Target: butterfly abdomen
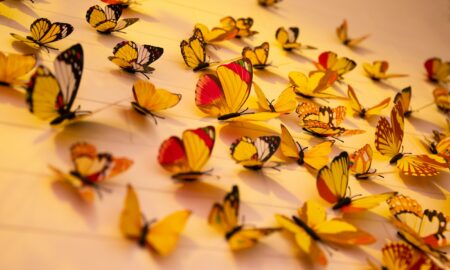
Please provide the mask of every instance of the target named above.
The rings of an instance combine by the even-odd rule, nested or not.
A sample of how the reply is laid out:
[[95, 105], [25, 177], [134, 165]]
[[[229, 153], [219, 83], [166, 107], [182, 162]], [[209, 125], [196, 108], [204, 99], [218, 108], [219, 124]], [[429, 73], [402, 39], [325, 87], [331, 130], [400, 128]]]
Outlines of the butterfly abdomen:
[[218, 117], [218, 120], [227, 120], [232, 118], [237, 117], [242, 115], [242, 113], [236, 112], [234, 113], [233, 113], [222, 115]]
[[359, 116], [361, 118], [365, 118], [366, 114], [366, 109], [364, 108], [360, 111]]
[[200, 64], [192, 70], [195, 72], [196, 72], [200, 70], [204, 69], [210, 66], [210, 64], [206, 62], [202, 63], [200, 63]]
[[391, 164], [396, 164], [398, 160], [400, 160], [403, 156], [405, 154], [401, 153], [396, 154], [394, 157], [391, 158], [390, 163]]
[[237, 226], [235, 227], [230, 231], [225, 234], [226, 241], [227, 240], [229, 240], [233, 235], [237, 233], [241, 230], [243, 226], [241, 225], [242, 226]]
[[151, 224], [147, 223], [146, 223], [142, 229], [141, 234], [138, 240], [138, 242], [139, 246], [144, 247], [145, 247], [146, 243], [147, 233], [148, 235], [149, 229], [149, 225]]
[[297, 161], [298, 165], [302, 166], [303, 164], [304, 166], [304, 149], [301, 149], [299, 152], [299, 157]]
[[350, 197], [347, 197], [339, 199], [337, 203], [332, 207], [333, 210], [337, 210], [349, 205], [350, 203], [351, 205], [352, 199]]
[[292, 217], [296, 224], [302, 228], [308, 235], [316, 241], [321, 241], [321, 239], [316, 233], [313, 229], [312, 229], [304, 222], [299, 218], [295, 216], [292, 216]]
[[186, 172], [184, 173], [179, 173], [172, 176], [173, 179], [181, 181], [192, 182], [198, 180], [200, 176], [204, 175], [206, 173], [202, 172]]

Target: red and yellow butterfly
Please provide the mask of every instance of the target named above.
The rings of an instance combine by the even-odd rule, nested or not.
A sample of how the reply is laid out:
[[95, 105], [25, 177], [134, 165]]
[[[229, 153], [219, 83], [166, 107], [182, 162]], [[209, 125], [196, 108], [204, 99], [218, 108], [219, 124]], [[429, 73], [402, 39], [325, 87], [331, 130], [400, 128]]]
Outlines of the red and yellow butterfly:
[[221, 24], [223, 29], [227, 31], [236, 31], [236, 33], [235, 37], [237, 38], [246, 37], [250, 37], [258, 33], [258, 31], [250, 30], [253, 25], [253, 19], [249, 17], [247, 18], [238, 18], [237, 20], [230, 16], [228, 16], [223, 18], [220, 21]]
[[433, 90], [434, 101], [439, 110], [440, 110], [446, 113], [450, 112], [450, 97], [449, 90], [443, 87], [437, 87], [437, 88]]
[[48, 166], [56, 175], [61, 180], [67, 183], [76, 190], [83, 200], [91, 203], [94, 199], [94, 192], [97, 192], [101, 197], [101, 189], [103, 188], [100, 184], [104, 181], [127, 170], [133, 163], [133, 161], [127, 158], [121, 157], [115, 157], [111, 154], [106, 152], [98, 153], [94, 145], [87, 143], [77, 143], [71, 146], [71, 158], [75, 168], [68, 173], [66, 173], [50, 165]]
[[352, 173], [354, 173], [355, 178], [359, 180], [364, 180], [376, 175], [381, 176], [381, 175], [376, 173], [376, 169], [371, 170], [371, 166], [373, 157], [373, 151], [370, 145], [366, 144], [361, 148], [357, 150], [350, 155], [350, 164], [351, 162], [350, 169]]
[[359, 101], [353, 89], [349, 84], [348, 87], [348, 95], [350, 103], [350, 105], [353, 111], [358, 114], [359, 117], [363, 118], [368, 117], [375, 116], [380, 114], [382, 110], [388, 106], [391, 99], [390, 97], [386, 98], [376, 105], [373, 106], [369, 108], [364, 108]]
[[347, 21], [344, 19], [343, 23], [339, 26], [336, 30], [337, 35], [342, 44], [349, 47], [354, 47], [369, 37], [369, 35], [366, 35], [358, 38], [352, 39], [348, 37], [348, 28]]
[[104, 10], [98, 5], [96, 5], [89, 8], [86, 14], [86, 19], [89, 24], [99, 32], [104, 34], [108, 34], [112, 32], [118, 32], [137, 22], [140, 18], [128, 18], [119, 20], [122, 13], [123, 5], [107, 5]]
[[246, 168], [252, 170], [259, 170], [265, 167], [272, 168], [276, 169], [280, 164], [272, 164], [267, 166], [264, 165], [277, 150], [280, 144], [280, 140], [281, 140], [279, 136], [260, 136], [254, 141], [250, 138], [245, 136], [238, 139], [231, 145], [230, 150], [231, 155], [234, 160]]
[[238, 223], [240, 202], [239, 191], [238, 186], [234, 185], [232, 188], [231, 192], [227, 193], [223, 200], [223, 204], [217, 203], [213, 205], [208, 217], [208, 223], [225, 235], [225, 238], [228, 243], [231, 250], [235, 251], [245, 249], [252, 247], [259, 242], [260, 239], [269, 235], [279, 230], [278, 228], [257, 228], [251, 227], [247, 228], [244, 224], [239, 225]]
[[210, 30], [206, 25], [199, 23], [195, 24], [194, 33], [197, 29], [201, 31], [203, 37], [205, 42], [208, 44], [220, 42], [227, 40], [233, 39], [236, 35], [238, 31], [238, 29], [234, 28], [229, 30], [219, 27], [215, 27]]
[[291, 218], [278, 214], [274, 216], [283, 229], [293, 234], [296, 242], [298, 246], [311, 260], [324, 266], [327, 264], [327, 259], [323, 250], [319, 247], [318, 243], [327, 244], [335, 244], [347, 246], [366, 245], [373, 244], [376, 240], [372, 235], [339, 218], [335, 218], [327, 220], [325, 208], [313, 201], [306, 201], [302, 207], [298, 209], [298, 216], [293, 215]]
[[339, 210], [344, 213], [355, 213], [365, 211], [373, 208], [384, 202], [388, 199], [397, 194], [397, 192], [388, 192], [380, 194], [367, 196], [355, 199], [351, 197], [347, 196], [348, 186], [349, 170], [351, 166], [349, 156], [347, 152], [340, 152], [342, 153], [335, 157], [329, 166], [325, 166], [319, 170], [316, 183], [319, 194], [322, 198], [333, 205], [333, 210]]
[[171, 253], [175, 248], [181, 233], [191, 214], [191, 210], [180, 210], [172, 213], [161, 220], [156, 222], [153, 220], [149, 221], [144, 219], [144, 215], [142, 214], [137, 196], [132, 186], [128, 184], [127, 188], [127, 192], [124, 203], [124, 207], [121, 213], [120, 220], [120, 229], [125, 237], [135, 240], [142, 247], [148, 247], [149, 249], [154, 251], [159, 255], [165, 256]]
[[318, 70], [324, 71], [327, 70], [331, 70], [337, 72], [339, 80], [343, 80], [343, 75], [351, 71], [357, 66], [356, 62], [346, 57], [340, 57], [339, 59], [336, 53], [329, 51], [327, 51], [320, 54], [318, 58], [318, 62], [314, 62], [314, 63]]
[[249, 59], [254, 69], [263, 69], [271, 64], [267, 64], [268, 57], [269, 53], [269, 49], [270, 47], [268, 42], [264, 42], [259, 46], [257, 46], [253, 48], [249, 47], [245, 47], [242, 52], [242, 56], [245, 58]]
[[193, 181], [198, 180], [202, 175], [207, 175], [210, 171], [201, 171], [203, 167], [209, 159], [215, 143], [215, 129], [213, 126], [201, 127], [203, 128], [185, 130], [181, 139], [179, 137], [173, 136], [164, 141], [160, 146], [158, 160], [161, 166], [168, 171], [172, 173], [172, 178], [181, 181]]
[[311, 98], [344, 98], [330, 92], [329, 89], [338, 78], [338, 74], [334, 71], [328, 70], [326, 71], [321, 71], [311, 72], [308, 76], [301, 72], [290, 72], [288, 76], [290, 82], [290, 86], [296, 94], [304, 98], [310, 99]]
[[277, 41], [282, 47], [285, 51], [290, 51], [296, 49], [316, 49], [318, 48], [308, 45], [303, 45], [302, 43], [298, 42], [297, 41], [300, 31], [298, 27], [290, 27], [287, 29], [283, 27], [279, 27], [276, 32], [275, 36]]
[[293, 92], [291, 88], [287, 88], [283, 90], [277, 99], [269, 101], [260, 87], [255, 83], [253, 83], [255, 92], [257, 97], [257, 101], [259, 106], [262, 111], [274, 112], [279, 113], [288, 114], [294, 111], [298, 104], [295, 93]]
[[450, 81], [450, 62], [445, 62], [440, 59], [441, 58], [434, 57], [426, 60], [424, 64], [425, 68], [427, 72], [427, 76], [430, 81], [437, 83], [446, 83]]
[[388, 79], [390, 78], [405, 77], [409, 75], [405, 74], [387, 74], [387, 71], [389, 67], [389, 63], [386, 61], [375, 61], [371, 64], [367, 63], [363, 63], [363, 68], [368, 76], [369, 77], [374, 81], [378, 81]]
[[36, 63], [36, 57], [33, 55], [8, 54], [8, 55], [0, 51], [0, 88], [11, 89], [25, 86], [26, 82], [24, 80], [26, 75], [35, 67]]
[[305, 165], [314, 169], [315, 170], [319, 170], [328, 163], [328, 156], [331, 152], [334, 141], [326, 141], [319, 144], [311, 148], [307, 151], [305, 150], [309, 147], [303, 147], [297, 142], [294, 139], [287, 128], [281, 123], [281, 143], [280, 147], [283, 154], [285, 156], [296, 161], [300, 165]]

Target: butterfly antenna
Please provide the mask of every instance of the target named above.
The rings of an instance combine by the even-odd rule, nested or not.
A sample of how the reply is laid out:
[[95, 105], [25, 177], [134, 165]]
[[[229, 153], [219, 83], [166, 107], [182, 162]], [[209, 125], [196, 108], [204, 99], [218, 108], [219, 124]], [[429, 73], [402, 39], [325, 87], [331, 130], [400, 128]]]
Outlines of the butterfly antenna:
[[434, 104], [435, 104], [434, 100], [433, 102], [427, 104], [422, 106], [423, 107], [419, 107], [419, 108], [414, 110], [414, 112], [419, 112], [419, 111], [428, 107]]
[[332, 136], [332, 138], [343, 143], [344, 143], [344, 141], [336, 137]]
[[215, 177], [216, 179], [220, 179], [220, 176], [219, 175], [215, 175], [211, 174], [213, 172], [214, 168], [210, 168], [212, 169], [207, 170], [201, 173], [208, 176]]
[[150, 114], [154, 121], [155, 125], [157, 125], [157, 118], [161, 119], [165, 119], [164, 117], [150, 112]]
[[282, 165], [280, 163], [276, 162], [276, 164], [268, 168], [275, 170], [279, 172], [282, 171], [278, 168]]
[[[128, 97], [126, 98], [124, 98], [107, 105], [100, 108], [94, 111], [91, 112], [93, 113], [97, 113], [106, 109], [110, 107], [118, 104], [129, 99]], [[81, 106], [78, 106], [77, 111], [78, 109]]]
[[150, 79], [148, 75], [144, 72], [139, 72], [149, 80]]

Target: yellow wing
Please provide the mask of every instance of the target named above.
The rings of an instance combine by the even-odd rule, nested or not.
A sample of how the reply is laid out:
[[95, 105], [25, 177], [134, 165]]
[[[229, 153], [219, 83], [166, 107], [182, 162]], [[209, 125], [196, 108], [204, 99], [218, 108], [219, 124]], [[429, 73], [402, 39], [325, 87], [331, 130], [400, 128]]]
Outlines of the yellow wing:
[[259, 69], [263, 69], [267, 66], [268, 66], [267, 62], [269, 53], [269, 43], [265, 42], [258, 46], [253, 49], [249, 47], [245, 47], [242, 52], [242, 56], [250, 60], [254, 68]]
[[209, 214], [208, 219], [208, 223], [223, 233], [227, 233], [231, 231], [237, 227], [238, 223], [238, 219], [240, 203], [239, 192], [238, 186], [234, 185], [231, 191], [225, 195], [223, 205], [216, 203], [213, 206]]
[[228, 243], [232, 251], [240, 250], [252, 247], [259, 242], [260, 239], [269, 235], [279, 230], [275, 228], [243, 228], [236, 232], [228, 239]]
[[327, 164], [329, 159], [328, 156], [331, 152], [333, 144], [334, 146], [334, 141], [325, 141], [305, 151], [304, 156], [304, 162], [311, 167], [317, 170], [321, 169], [321, 168]]
[[441, 171], [449, 172], [450, 167], [448, 161], [444, 157], [437, 155], [425, 155], [408, 155], [404, 156], [399, 160], [397, 162], [397, 167], [402, 174], [412, 176], [418, 176], [427, 177], [434, 176], [438, 175]]
[[283, 27], [281, 27], [277, 29], [276, 34], [276, 38], [278, 42], [283, 48], [285, 50], [289, 51], [293, 49], [299, 49], [302, 45], [302, 44], [295, 41], [297, 40], [299, 33], [299, 28], [297, 27], [291, 27], [287, 30]]
[[270, 112], [284, 113], [286, 114], [290, 113], [296, 109], [297, 103], [296, 96], [294, 92], [293, 92], [291, 88], [287, 88], [284, 90], [282, 92], [275, 102], [268, 100], [265, 95], [261, 88], [255, 83], [253, 83], [255, 92], [257, 96], [258, 104], [262, 110]]
[[150, 82], [146, 80], [139, 80], [133, 83], [133, 93], [136, 104], [144, 108], [150, 112], [164, 110], [173, 107], [178, 104], [181, 99], [181, 95], [173, 93], [163, 89], [156, 89], [154, 85]]
[[13, 86], [20, 86], [24, 85], [23, 77], [33, 69], [36, 63], [36, 57], [33, 55], [27, 55], [11, 54], [7, 55], [0, 51], [0, 85]]
[[203, 39], [202, 32], [198, 29], [196, 29], [192, 37], [187, 40], [183, 40], [180, 45], [182, 55], [183, 59], [187, 66], [193, 68], [194, 72], [204, 68], [208, 67], [210, 65], [206, 61], [206, 49], [205, 51], [206, 44]]
[[335, 157], [329, 166], [326, 166], [319, 170], [316, 183], [319, 194], [323, 199], [330, 203], [336, 203], [341, 199], [346, 197], [347, 187], [348, 187], [349, 167], [349, 157], [347, 152], [340, 152], [342, 153]]
[[212, 43], [219, 42], [227, 40], [234, 38], [237, 33], [237, 29], [225, 30], [227, 29], [216, 27], [210, 30], [209, 30], [207, 26], [203, 25], [204, 24], [197, 23], [194, 30], [195, 32], [195, 29], [199, 29], [204, 37], [204, 41], [207, 43]]
[[376, 242], [376, 240], [370, 233], [366, 232], [347, 222], [339, 218], [335, 218], [317, 225], [316, 232], [323, 241], [328, 242], [345, 245], [367, 245]]
[[281, 129], [281, 143], [280, 147], [282, 152], [284, 156], [297, 160], [300, 158], [300, 153], [299, 155], [300, 150], [297, 144], [287, 128], [282, 124], [280, 125]]
[[121, 213], [120, 220], [120, 228], [123, 234], [127, 237], [135, 239], [139, 238], [141, 235], [141, 231], [143, 226], [142, 221], [142, 217], [139, 202], [136, 194], [133, 187], [129, 183], [127, 186], [127, 192], [124, 203], [124, 207]]
[[331, 98], [342, 98], [337, 95], [327, 92], [330, 87], [337, 79], [337, 73], [328, 69], [326, 72], [318, 71], [319, 72], [310, 73], [309, 77], [303, 73], [299, 72], [290, 72], [288, 76], [289, 76], [290, 83], [293, 90], [296, 94], [304, 97]]
[[214, 146], [215, 138], [215, 129], [211, 126], [207, 127], [193, 130], [188, 130], [184, 131], [182, 137], [183, 143], [188, 161], [189, 166], [193, 172], [200, 172], [203, 167], [209, 159]]

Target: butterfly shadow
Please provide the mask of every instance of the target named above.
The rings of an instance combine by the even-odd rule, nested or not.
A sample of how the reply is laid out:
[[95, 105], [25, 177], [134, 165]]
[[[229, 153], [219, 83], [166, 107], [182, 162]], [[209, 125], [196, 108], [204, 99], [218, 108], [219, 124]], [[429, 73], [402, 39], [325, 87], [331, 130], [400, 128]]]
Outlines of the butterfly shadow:
[[358, 46], [355, 46], [351, 47], [346, 47], [352, 52], [357, 54], [367, 56], [365, 55], [373, 54], [374, 52], [373, 50], [366, 48], [368, 47]]
[[[34, 9], [32, 8], [33, 4], [25, 3], [25, 1], [1, 1], [0, 5], [4, 5], [11, 9], [15, 9], [22, 14], [19, 15], [21, 16], [17, 16], [13, 19], [9, 18], [5, 18], [14, 22], [20, 26], [17, 28], [14, 26], [8, 25], [12, 27], [13, 27], [18, 30], [29, 31], [29, 28], [26, 27], [20, 23], [20, 20], [24, 18], [28, 15], [30, 17], [35, 18], [39, 18], [40, 16], [36, 13]], [[41, 0], [40, 3], [46, 3], [49, 1]], [[0, 17], [4, 17], [2, 16], [0, 15]]]
[[[413, 127], [414, 125], [414, 129], [420, 132], [421, 133], [427, 133], [431, 131], [432, 130], [437, 130], [440, 128], [439, 125], [438, 125], [431, 121], [429, 121], [425, 119], [416, 117], [414, 111], [413, 114], [410, 116], [406, 118]], [[419, 112], [416, 112], [416, 114], [419, 114]]]
[[401, 90], [401, 88], [395, 86], [391, 83], [386, 81], [375, 81], [369, 78], [374, 84], [384, 89], [396, 91], [394, 92], [400, 92]]
[[12, 46], [15, 50], [20, 52], [24, 54], [33, 54], [38, 58], [40, 58], [42, 53], [48, 53], [43, 51], [46, 51], [44, 50], [35, 49], [27, 45], [22, 42], [17, 40], [13, 40], [12, 45]]
[[142, 9], [125, 8], [127, 9], [123, 9], [121, 18], [138, 18], [143, 21], [148, 22], [156, 22], [160, 21], [153, 16], [152, 16], [144, 9], [140, 10]]
[[[304, 252], [299, 248], [294, 236], [291, 232], [289, 232], [286, 230], [281, 230], [279, 233], [281, 237], [285, 239], [289, 243], [292, 248], [293, 257], [294, 256], [299, 258], [298, 262], [300, 266], [298, 269], [323, 269], [313, 261], [312, 261], [310, 256]], [[321, 248], [325, 246], [320, 243], [317, 244], [319, 244]]]
[[[448, 180], [448, 172], [443, 172], [437, 176], [429, 177], [427, 178], [415, 176], [407, 176], [399, 173], [400, 178], [403, 182], [410, 190], [414, 190], [420, 193], [425, 196], [428, 196], [434, 199], [446, 199], [446, 197], [442, 190], [443, 189], [450, 190], [450, 184]], [[432, 181], [429, 180], [432, 179]]]
[[[100, 33], [98, 32], [96, 30], [97, 34], [97, 41], [103, 45], [105, 47], [111, 50], [111, 55], [112, 57], [112, 52], [114, 47], [119, 43], [126, 40], [126, 39], [123, 38], [113, 34], [115, 33], [107, 34]], [[86, 30], [91, 30], [96, 31], [94, 30], [92, 28]]]
[[246, 47], [252, 47], [252, 44], [247, 40], [251, 40], [254, 38], [250, 37], [246, 37], [242, 38], [234, 38], [228, 41], [231, 41], [229, 42], [241, 48]]
[[25, 97], [24, 93], [8, 88], [4, 88], [0, 86], [0, 90], [2, 94], [0, 98], [0, 104], [10, 105], [18, 108], [22, 108], [28, 110], [28, 106], [26, 102], [25, 101]]
[[278, 68], [275, 66], [269, 66], [262, 70], [255, 70], [255, 73], [253, 74], [257, 75], [257, 77], [265, 81], [272, 83], [281, 83], [286, 84], [288, 83], [288, 79], [287, 78], [282, 76], [270, 69], [268, 68]]
[[[280, 199], [283, 199], [284, 201], [291, 202], [296, 202], [296, 205], [300, 203], [299, 199], [292, 193], [282, 185], [275, 179], [271, 177], [267, 174], [263, 174], [262, 176], [267, 184], [269, 188], [270, 192]], [[272, 173], [274, 173], [280, 175], [282, 174], [282, 171], [276, 171]], [[264, 170], [271, 170], [273, 169], [267, 168]], [[283, 164], [283, 168], [280, 169], [284, 169], [284, 165]]]
[[243, 123], [235, 122], [227, 122], [220, 128], [220, 132], [219, 132], [221, 140], [227, 145], [231, 145], [235, 140], [243, 136], [247, 136], [253, 138], [261, 136], [270, 135], [278, 135], [277, 131], [267, 126], [263, 123], [257, 123], [247, 122]]
[[289, 52], [285, 51], [285, 54], [286, 58], [290, 58], [290, 59], [295, 61], [296, 62], [300, 62], [305, 63], [303, 62], [312, 63], [315, 61], [313, 59], [308, 57], [304, 55], [300, 52], [295, 51], [291, 51]]

